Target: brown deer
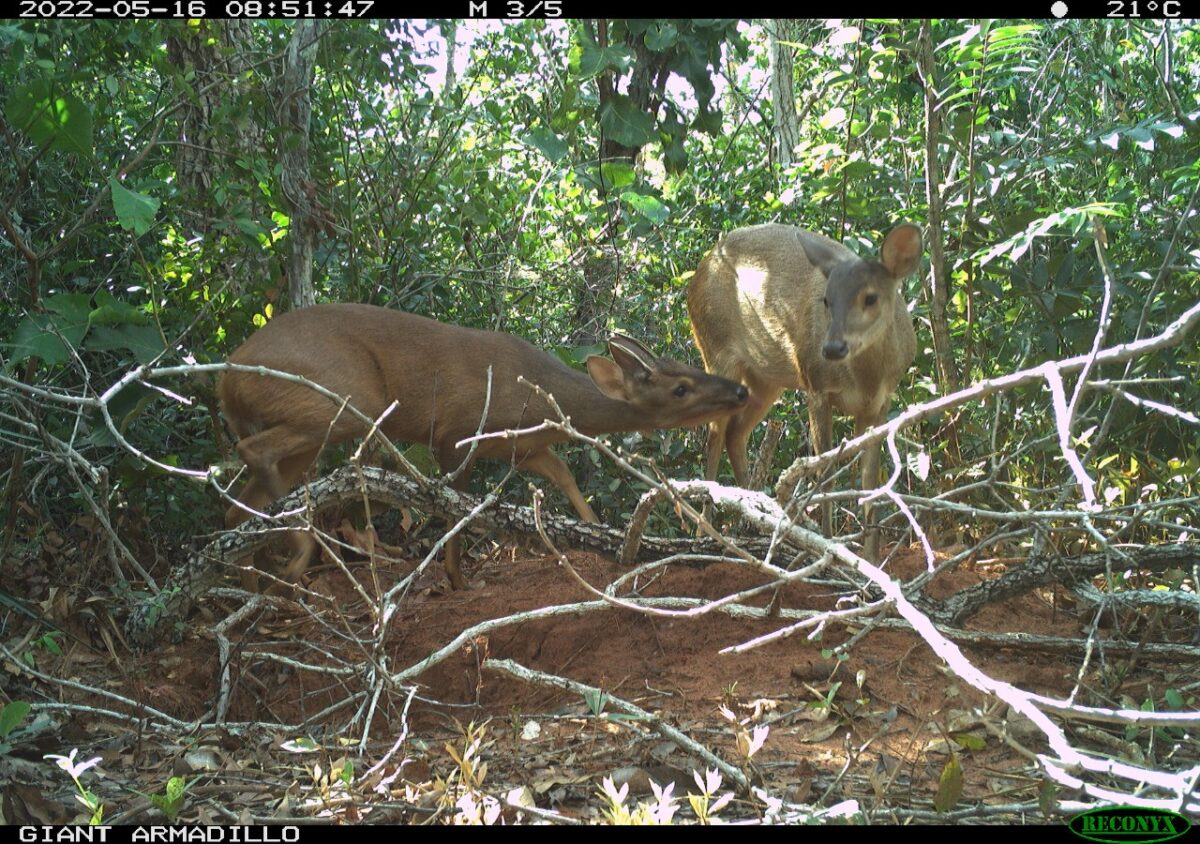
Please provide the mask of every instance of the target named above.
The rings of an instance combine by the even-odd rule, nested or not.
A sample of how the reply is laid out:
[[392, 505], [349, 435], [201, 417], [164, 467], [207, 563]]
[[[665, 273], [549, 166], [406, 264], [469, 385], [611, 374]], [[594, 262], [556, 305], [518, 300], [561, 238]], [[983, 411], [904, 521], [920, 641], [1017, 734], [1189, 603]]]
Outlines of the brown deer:
[[[687, 302], [694, 335], [708, 372], [745, 382], [751, 394], [743, 410], [712, 422], [707, 447], [706, 478], [716, 479], [722, 451], [727, 450], [737, 484], [747, 484], [746, 446], [749, 435], [786, 388], [807, 391], [812, 443], [815, 454], [830, 450], [832, 409], [854, 417], [856, 434], [885, 420], [892, 393], [915, 357], [917, 340], [899, 283], [917, 268], [923, 249], [919, 227], [911, 224], [898, 225], [884, 240], [879, 261], [861, 259], [844, 246], [826, 237], [786, 225], [766, 224], [736, 230], [723, 236], [702, 261], [689, 285]], [[862, 456], [862, 488], [879, 486], [880, 452], [872, 447]], [[879, 539], [869, 504], [864, 505], [864, 555], [878, 561]], [[831, 509], [827, 501], [822, 506], [822, 530], [831, 535]]]
[[[467, 457], [470, 447], [455, 444], [478, 433], [488, 387], [487, 366], [492, 366], [490, 407], [482, 428], [485, 433], [531, 427], [557, 417], [545, 399], [517, 380], [519, 375], [550, 393], [578, 431], [589, 434], [701, 425], [741, 409], [747, 403], [747, 389], [740, 384], [655, 354], [634, 339], [615, 334], [608, 343], [613, 359], [589, 356], [586, 376], [517, 337], [503, 333], [459, 327], [400, 311], [360, 304], [322, 304], [278, 315], [242, 344], [229, 358], [231, 363], [260, 366], [300, 375], [343, 397], [366, 416], [376, 420], [395, 399], [400, 405], [381, 424], [382, 433], [395, 440], [428, 444], [443, 471], [454, 471]], [[321, 448], [365, 434], [365, 426], [333, 401], [298, 383], [237, 371], [224, 372], [217, 389], [226, 415], [239, 440], [236, 447], [250, 474], [236, 504], [225, 513], [230, 528], [249, 518], [246, 507], [259, 511], [294, 487], [315, 461]], [[582, 520], [599, 522], [565, 465], [548, 447], [568, 437], [555, 429], [513, 438], [482, 440], [469, 460], [485, 457], [504, 459], [551, 481], [565, 493]], [[296, 552], [285, 570], [285, 579], [295, 581], [305, 572], [316, 550], [315, 539], [295, 531], [288, 536]], [[460, 570], [461, 540], [457, 535], [447, 544], [444, 565], [453, 589], [466, 586]], [[467, 488], [471, 467], [466, 465], [452, 486], [460, 490]]]

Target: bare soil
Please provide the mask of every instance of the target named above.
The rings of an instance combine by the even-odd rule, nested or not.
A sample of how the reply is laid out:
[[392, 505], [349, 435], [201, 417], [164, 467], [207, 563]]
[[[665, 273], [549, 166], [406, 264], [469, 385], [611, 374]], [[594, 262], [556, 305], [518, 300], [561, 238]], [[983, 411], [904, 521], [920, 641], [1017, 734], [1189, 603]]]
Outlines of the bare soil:
[[[81, 690], [89, 686], [142, 702], [181, 719], [210, 719], [223, 682], [230, 695], [227, 728], [138, 731], [132, 723], [97, 711], [74, 711], [26, 757], [31, 761], [78, 746], [104, 763], [82, 778], [106, 798], [109, 818], [148, 822], [159, 815], [132, 789], [156, 794], [174, 772], [194, 782], [181, 820], [218, 821], [316, 815], [335, 821], [448, 819], [465, 774], [460, 759], [472, 736], [481, 739], [475, 753], [488, 765], [476, 792], [501, 797], [518, 788], [539, 807], [588, 821], [600, 819], [605, 802], [596, 795], [604, 776], [631, 783], [629, 804], [649, 799], [649, 781], [675, 781], [675, 796], [699, 792], [692, 773], [712, 766], [663, 737], [655, 722], [625, 717], [615, 705], [585, 701], [579, 694], [480, 668], [484, 658], [511, 659], [530, 669], [587, 684], [640, 707], [742, 770], [774, 797], [826, 806], [853, 797], [875, 822], [888, 822], [893, 809], [933, 810], [935, 801], [960, 809], [1017, 804], [1036, 805], [1042, 784], [1028, 758], [984, 728], [975, 710], [983, 707], [996, 728], [1005, 723], [1004, 711], [948, 672], [917, 635], [899, 629], [872, 629], [840, 661], [828, 653], [863, 628], [831, 623], [814, 642], [805, 631], [735, 655], [721, 651], [786, 627], [784, 620], [734, 618], [718, 610], [699, 617], [654, 618], [618, 608], [567, 614], [500, 627], [478, 636], [418, 677], [415, 698], [393, 689], [376, 699], [364, 756], [356, 756], [364, 721], [347, 728], [365, 697], [338, 709], [336, 705], [366, 688], [372, 670], [400, 671], [443, 647], [471, 625], [533, 609], [593, 600], [548, 554], [484, 542], [467, 568], [471, 589], [449, 592], [431, 573], [402, 600], [385, 639], [386, 666], [375, 666], [354, 638], [369, 639], [377, 622], [367, 603], [337, 567], [328, 562], [310, 571], [308, 612], [294, 605], [265, 611], [233, 633], [229, 676], [223, 680], [218, 647], [208, 627], [240, 605], [230, 598], [210, 599], [181, 642], [132, 656], [81, 620], [82, 605], [65, 612], [80, 637], [92, 636], [93, 650], [67, 640], [62, 656], [41, 655], [39, 669], [82, 685], [66, 688], [43, 682], [10, 691], [12, 697], [46, 695], [110, 710], [130, 709]], [[992, 646], [964, 651], [987, 674], [1041, 694], [1067, 696], [1080, 673], [1081, 655]], [[991, 607], [970, 622], [967, 629], [1080, 638], [1080, 622], [1062, 596], [1045, 591]], [[732, 563], [673, 567], [638, 584], [640, 595], [716, 598], [763, 583], [761, 575]], [[63, 822], [76, 814], [69, 781], [48, 763], [27, 768], [22, 792], [11, 791], [4, 812], [9, 822]], [[1096, 662], [1084, 673], [1084, 699], [1132, 704], [1158, 699], [1188, 669], [1142, 661], [1124, 662], [1118, 689], [1097, 695]], [[831, 610], [845, 590], [830, 584], [791, 585], [780, 597], [784, 608]], [[927, 592], [942, 598], [1002, 571], [1006, 563], [986, 562], [937, 576]], [[571, 553], [568, 558], [581, 575], [599, 589], [623, 573], [620, 566], [595, 554]], [[351, 569], [368, 594], [395, 583], [414, 563], [374, 571], [361, 560]], [[895, 578], [910, 579], [927, 565], [919, 549], [897, 550], [886, 568]], [[737, 736], [769, 723], [769, 735], [749, 765], [739, 752]], [[726, 819], [758, 817], [763, 807], [743, 795], [721, 811]], [[342, 671], [328, 675], [263, 657], [264, 652]], [[1033, 752], [1044, 749], [1040, 734], [1016, 731], [1015, 738]], [[307, 753], [286, 752], [286, 741], [311, 739]], [[335, 774], [353, 764], [352, 786], [340, 785]], [[269, 729], [252, 723], [304, 724], [303, 729]], [[535, 820], [507, 807], [504, 820]], [[363, 771], [386, 756], [381, 770], [364, 779]], [[961, 791], [957, 789], [951, 749], [961, 771]], [[685, 798], [677, 820], [693, 819]], [[746, 603], [766, 607], [770, 593]]]

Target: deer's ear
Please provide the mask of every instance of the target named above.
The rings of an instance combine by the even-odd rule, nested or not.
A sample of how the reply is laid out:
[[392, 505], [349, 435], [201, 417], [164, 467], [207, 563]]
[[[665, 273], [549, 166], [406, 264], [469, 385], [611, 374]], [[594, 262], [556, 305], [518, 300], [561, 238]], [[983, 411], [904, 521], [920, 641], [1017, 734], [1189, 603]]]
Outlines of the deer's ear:
[[881, 262], [894, 278], [903, 279], [916, 269], [923, 251], [922, 237], [919, 227], [913, 224], [903, 224], [892, 230], [885, 239], [881, 247]]
[[619, 366], [631, 375], [637, 373], [648, 375], [654, 371], [654, 362], [657, 358], [652, 351], [639, 341], [625, 335], [615, 334], [610, 339], [608, 345], [611, 354]]
[[628, 401], [627, 376], [621, 366], [606, 358], [594, 355], [587, 358], [586, 364], [589, 375], [596, 386], [603, 394], [609, 398], [620, 401]]

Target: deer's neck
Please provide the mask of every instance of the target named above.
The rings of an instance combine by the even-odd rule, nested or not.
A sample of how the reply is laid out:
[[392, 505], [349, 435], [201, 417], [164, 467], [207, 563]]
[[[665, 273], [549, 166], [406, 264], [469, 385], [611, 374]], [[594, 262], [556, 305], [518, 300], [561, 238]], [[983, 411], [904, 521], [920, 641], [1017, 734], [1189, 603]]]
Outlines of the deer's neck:
[[[625, 402], [611, 399], [603, 394], [586, 374], [563, 365], [544, 370], [535, 376], [526, 375], [525, 380], [540, 387], [551, 394], [564, 414], [570, 418], [572, 426], [582, 433], [589, 435], [637, 430], [654, 427], [653, 421], [642, 418], [634, 407]], [[558, 422], [558, 416], [547, 401], [534, 393], [530, 395], [528, 410], [521, 414], [528, 424], [547, 419]]]

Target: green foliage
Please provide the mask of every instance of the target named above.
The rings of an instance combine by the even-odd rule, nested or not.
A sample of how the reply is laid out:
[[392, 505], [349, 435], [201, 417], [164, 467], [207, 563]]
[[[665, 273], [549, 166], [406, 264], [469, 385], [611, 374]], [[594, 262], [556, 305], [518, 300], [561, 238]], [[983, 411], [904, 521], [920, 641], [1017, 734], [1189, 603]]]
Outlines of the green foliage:
[[17, 326], [9, 353], [8, 370], [34, 356], [49, 366], [62, 364], [87, 351], [128, 351], [139, 363], [148, 363], [160, 355], [164, 348], [162, 338], [145, 313], [101, 289], [92, 298], [85, 294], [58, 294], [42, 300], [41, 304], [47, 313], [28, 314]]
[[4, 705], [0, 710], [0, 755], [6, 754], [11, 750], [11, 746], [6, 739], [27, 716], [31, 710], [31, 706], [28, 702], [16, 700]]
[[604, 692], [598, 689], [588, 689], [584, 694], [585, 701], [593, 717], [598, 717], [603, 713], [608, 701], [608, 695]]
[[123, 228], [134, 231], [138, 236], [146, 234], [153, 224], [160, 203], [158, 199], [128, 190], [114, 179], [109, 179], [109, 186], [112, 194], [113, 206], [119, 222]]
[[187, 788], [189, 784], [185, 777], [170, 777], [162, 794], [144, 795], [156, 808], [160, 810], [170, 823], [175, 823], [179, 813], [184, 806]]
[[92, 116], [89, 106], [76, 95], [52, 90], [51, 80], [44, 78], [38, 78], [12, 92], [5, 103], [5, 116], [12, 125], [27, 134], [34, 144], [89, 157], [93, 153]]
[[[1148, 335], [1200, 296], [1195, 243], [1171, 240], [1200, 179], [1195, 91], [1200, 89], [1199, 33], [1193, 28], [1116, 20], [1013, 23], [943, 20], [931, 23], [936, 74], [925, 81], [914, 70], [920, 21], [797, 22], [784, 46], [792, 51], [800, 133], [786, 168], [774, 158], [767, 40], [761, 28], [725, 19], [645, 19], [565, 22], [364, 21], [327, 26], [318, 45], [309, 136], [311, 199], [327, 223], [315, 237], [314, 284], [319, 300], [379, 302], [463, 325], [510, 330], [578, 366], [610, 329], [624, 329], [664, 353], [695, 361], [683, 299], [688, 276], [722, 231], [776, 219], [826, 233], [866, 255], [898, 219], [926, 222], [924, 91], [934, 85], [942, 123], [932, 143], [942, 165], [940, 238], [950, 290], [947, 330], [964, 383], [1090, 348], [1105, 292], [1090, 219], [1101, 218], [1114, 279], [1109, 345]], [[218, 362], [286, 301], [285, 259], [294, 235], [293, 206], [281, 180], [276, 80], [291, 26], [269, 21], [237, 32], [218, 21], [20, 21], [0, 24], [0, 102], [13, 150], [0, 163], [0, 209], [22, 248], [0, 250], [0, 351], [5, 374], [82, 395], [98, 395], [140, 363]], [[1128, 501], [1195, 492], [1200, 443], [1186, 420], [1159, 416], [1105, 392], [1080, 409], [1090, 419], [1114, 413], [1094, 464], [1101, 493]], [[210, 490], [159, 474], [118, 446], [99, 418], [49, 403], [36, 416], [46, 431], [107, 472], [111, 506], [140, 511], [170, 545], [218, 523], [221, 504]], [[163, 463], [196, 468], [216, 462], [212, 381], [198, 379], [161, 386], [129, 385], [109, 409], [125, 438]], [[993, 429], [993, 408], [967, 408], [960, 420], [964, 464], [1011, 453], [1011, 481], [1021, 489], [1040, 489], [1056, 471], [1044, 448], [1023, 448], [1048, 421], [1040, 405]], [[1183, 408], [1200, 405], [1198, 345], [1189, 342], [1157, 359], [1159, 379], [1140, 387], [1140, 399]], [[703, 432], [670, 431], [612, 438], [655, 459], [671, 477], [700, 475]], [[628, 512], [640, 491], [594, 457], [569, 448], [583, 491], [606, 517]], [[923, 343], [897, 406], [936, 394], [926, 302], [915, 279], [908, 290]], [[80, 511], [80, 496], [54, 462], [39, 456], [27, 469], [55, 480], [37, 487], [46, 516], [66, 520]], [[799, 403], [785, 399], [780, 461], [809, 447]], [[445, 38], [457, 39], [456, 64], [447, 75]], [[637, 156], [610, 154], [606, 141], [641, 150]], [[929, 437], [929, 456], [939, 461], [945, 441]], [[1161, 78], [1169, 38], [1173, 79]]]
[[21, 655], [22, 660], [31, 667], [37, 667], [38, 651], [44, 651], [54, 656], [61, 656], [62, 650], [56, 638], [62, 634], [54, 632], [49, 632], [31, 641], [27, 649]]

